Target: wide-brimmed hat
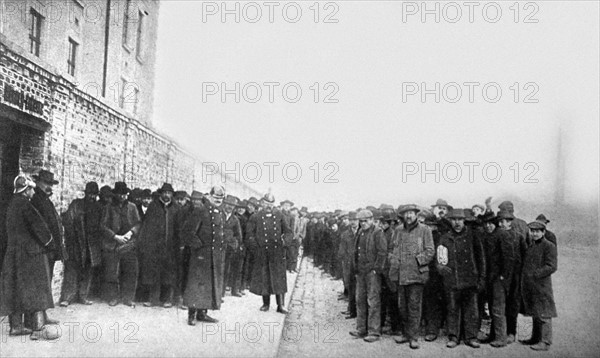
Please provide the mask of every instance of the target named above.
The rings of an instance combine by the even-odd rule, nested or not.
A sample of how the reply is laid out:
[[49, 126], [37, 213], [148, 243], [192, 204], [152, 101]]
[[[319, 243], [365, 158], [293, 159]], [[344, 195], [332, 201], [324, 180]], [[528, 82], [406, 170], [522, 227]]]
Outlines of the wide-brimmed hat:
[[541, 214], [536, 217], [536, 221], [538, 221], [542, 222], [546, 225], [551, 221], [549, 220], [548, 220], [544, 214]]
[[288, 205], [289, 203], [291, 207], [292, 206], [295, 204], [289, 200], [285, 199], [287, 200], [285, 200], [281, 202], [280, 201], [280, 206], [282, 206], [287, 203]]
[[98, 194], [102, 197], [110, 197], [113, 195], [112, 190], [112, 189], [109, 185], [105, 185], [100, 188], [100, 193]]
[[502, 210], [498, 212], [497, 215], [498, 220], [504, 219], [511, 220], [515, 219], [514, 215], [510, 212], [505, 210]]
[[253, 205], [251, 206], [257, 207], [261, 205], [256, 197], [250, 197], [247, 201], [248, 205]]
[[491, 222], [495, 224], [497, 223], [498, 219], [494, 212], [490, 211], [486, 211], [484, 214], [479, 217], [480, 218], [482, 222], [486, 223]]
[[546, 226], [543, 222], [536, 220], [535, 221], [528, 223], [528, 225], [529, 229], [536, 230], [546, 230]]
[[30, 187], [35, 189], [36, 185], [30, 177], [23, 175], [19, 175], [15, 178], [14, 183], [14, 189], [13, 193], [18, 194], [16, 193], [20, 193], [24, 191]]
[[449, 205], [447, 201], [443, 199], [437, 199], [436, 203], [430, 206], [433, 207], [443, 206], [448, 208], [448, 210], [452, 210], [454, 208], [450, 205]]
[[188, 198], [190, 197], [187, 191], [176, 191], [174, 194], [174, 198], [179, 199]]
[[392, 208], [390, 209], [383, 209], [382, 212], [382, 220], [387, 221], [394, 220], [398, 220], [398, 215], [396, 211]]
[[451, 219], [466, 219], [466, 216], [464, 212], [464, 209], [458, 208], [454, 209], [454, 207], [446, 216], [446, 218]]
[[397, 213], [398, 215], [402, 215], [406, 212], [409, 211], [413, 211], [416, 213], [417, 213], [421, 210], [414, 204], [408, 204], [406, 205], [400, 205], [398, 208]]
[[226, 204], [234, 206], [238, 206], [239, 200], [240, 199], [232, 195], [227, 195], [223, 201], [224, 204]]
[[349, 216], [349, 212], [344, 210], [341, 210], [338, 215], [338, 218], [341, 219], [345, 217]]
[[147, 198], [151, 198], [152, 196], [152, 192], [149, 188], [142, 190], [140, 196], [141, 199]]
[[514, 204], [510, 201], [504, 201], [500, 204], [499, 204], [498, 208], [502, 211], [514, 212]]
[[170, 183], [163, 183], [162, 187], [157, 190], [158, 193], [162, 193], [168, 191], [172, 192], [170, 193], [175, 193], [175, 191]]
[[87, 183], [86, 184], [84, 192], [86, 194], [90, 194], [95, 195], [99, 194], [99, 187], [97, 183], [97, 182], [92, 181]]
[[131, 191], [130, 190], [125, 182], [116, 182], [114, 188], [112, 189], [112, 193], [116, 195], [120, 195], [127, 194]]
[[382, 211], [378, 209], [371, 210], [372, 213], [375, 220], [381, 220], [383, 217], [383, 213]]
[[204, 196], [201, 192], [194, 190], [193, 189], [191, 196], [191, 200], [201, 200], [205, 197]]
[[41, 169], [37, 175], [33, 175], [32, 177], [35, 181], [40, 182], [44, 182], [50, 184], [55, 185], [59, 183], [59, 181], [55, 180], [54, 177], [54, 173], [44, 169]]

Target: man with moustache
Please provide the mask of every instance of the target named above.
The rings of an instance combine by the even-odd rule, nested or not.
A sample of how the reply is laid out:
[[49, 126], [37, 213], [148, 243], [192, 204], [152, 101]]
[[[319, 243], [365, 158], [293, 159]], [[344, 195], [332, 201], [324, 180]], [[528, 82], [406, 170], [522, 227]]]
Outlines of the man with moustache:
[[485, 284], [486, 270], [484, 253], [481, 242], [472, 229], [465, 225], [465, 217], [463, 209], [453, 209], [447, 216], [451, 223], [452, 230], [443, 235], [437, 248], [437, 262], [438, 272], [442, 275], [447, 299], [447, 321], [449, 341], [446, 346], [451, 349], [459, 345], [460, 327], [464, 327], [464, 343], [473, 348], [480, 348], [479, 343], [476, 338], [479, 328], [477, 301], [478, 290], [482, 290]]
[[398, 307], [403, 335], [394, 337], [395, 342], [400, 344], [409, 342], [411, 349], [416, 349], [420, 347], [418, 340], [419, 327], [421, 322], [424, 285], [428, 279], [429, 263], [434, 255], [434, 250], [432, 234], [429, 227], [417, 221], [417, 215], [420, 210], [416, 205], [410, 204], [398, 207], [398, 215], [402, 216], [404, 223], [396, 228], [393, 235], [394, 244], [392, 253], [390, 257], [390, 281], [396, 283], [398, 298]]
[[375, 227], [373, 215], [371, 211], [365, 209], [358, 212], [357, 217], [360, 226], [360, 230], [357, 235], [355, 241], [354, 264], [356, 268], [356, 303], [357, 309], [356, 330], [349, 333], [354, 337], [360, 338], [369, 343], [380, 340], [381, 332], [381, 277], [384, 267], [387, 254], [387, 245], [385, 237], [382, 231]]
[[234, 213], [239, 201], [237, 197], [231, 195], [227, 195], [223, 202], [223, 210], [225, 215], [224, 228], [224, 237], [226, 244], [225, 264], [224, 273], [225, 280], [223, 286], [222, 296], [225, 295], [227, 285], [231, 287], [231, 295], [235, 297], [241, 297], [240, 289], [241, 281], [242, 259], [241, 254], [243, 247], [242, 229], [238, 218]]
[[136, 206], [141, 220], [143, 220], [150, 204], [151, 204], [153, 200], [152, 195], [152, 191], [149, 189], [145, 189], [141, 191], [140, 195], [139, 202]]
[[283, 236], [292, 233], [281, 211], [274, 210], [275, 197], [270, 193], [266, 193], [262, 199], [263, 207], [249, 219], [247, 226], [248, 240], [249, 244], [255, 248], [255, 260], [250, 287], [251, 292], [262, 297], [263, 304], [260, 311], [269, 311], [270, 295], [275, 295], [277, 304], [277, 312], [287, 314], [288, 312], [285, 308], [285, 295], [287, 288], [285, 250]]
[[103, 238], [102, 259], [104, 267], [104, 291], [107, 296], [109, 306], [117, 306], [120, 297], [125, 305], [134, 308], [135, 304], [134, 299], [139, 271], [139, 264], [135, 246], [135, 242], [141, 226], [141, 221], [136, 206], [127, 200], [129, 190], [125, 182], [116, 182], [112, 191], [113, 197], [111, 204], [105, 207], [100, 227], [100, 231]]
[[176, 232], [176, 218], [178, 217], [180, 208], [173, 200], [174, 190], [170, 183], [164, 183], [158, 191], [159, 197], [148, 206], [139, 234], [137, 245], [141, 261], [141, 284], [145, 286], [149, 294], [149, 300], [143, 303], [145, 307], [160, 306], [161, 289], [165, 288], [167, 293], [163, 308], [172, 308], [179, 264], [179, 256], [180, 244]]
[[195, 320], [212, 323], [218, 322], [218, 320], [207, 315], [207, 309], [219, 310], [222, 302], [222, 296], [224, 281], [224, 268], [226, 243], [224, 237], [224, 214], [220, 207], [225, 196], [225, 189], [221, 186], [213, 186], [210, 191], [202, 206], [197, 206], [187, 221], [183, 229], [185, 241], [191, 252], [187, 282], [183, 298], [183, 304], [188, 307], [188, 325], [195, 326]]
[[85, 197], [81, 199], [75, 199], [70, 205], [64, 216], [65, 242], [68, 258], [65, 262], [65, 268], [60, 302], [61, 306], [66, 307], [76, 299], [82, 304], [91, 305], [92, 301], [88, 300], [93, 268], [100, 266], [102, 253], [102, 243], [100, 233], [100, 223], [102, 218], [103, 208], [97, 200], [99, 190], [97, 182], [88, 182], [85, 188]]

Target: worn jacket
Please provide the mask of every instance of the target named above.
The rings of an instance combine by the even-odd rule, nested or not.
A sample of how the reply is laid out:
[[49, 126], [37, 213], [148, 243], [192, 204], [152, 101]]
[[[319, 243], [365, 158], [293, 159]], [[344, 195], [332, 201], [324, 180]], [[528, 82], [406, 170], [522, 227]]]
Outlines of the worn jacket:
[[82, 266], [86, 265], [88, 258], [92, 268], [100, 265], [101, 261], [102, 239], [100, 231], [100, 226], [103, 213], [103, 209], [100, 203], [96, 201], [87, 201], [84, 199], [75, 199], [69, 206], [68, 210], [64, 213], [63, 218], [65, 233], [65, 243], [68, 259], [77, 263]]
[[232, 212], [227, 220], [226, 215], [228, 214], [224, 213], [225, 222], [224, 220], [224, 238], [227, 245], [232, 249], [237, 250], [241, 248], [243, 239], [241, 226], [238, 217]]
[[511, 280], [515, 258], [514, 250], [511, 237], [506, 231], [499, 228], [496, 228], [491, 234], [484, 230], [479, 233], [484, 250], [486, 262], [486, 279], [488, 283], [492, 283], [501, 277], [507, 284]]
[[553, 292], [551, 275], [557, 271], [557, 250], [556, 246], [546, 239], [543, 238], [537, 241], [533, 241], [527, 249], [524, 260], [521, 283], [522, 303], [521, 309], [523, 314], [530, 316], [548, 318], [557, 316]]
[[483, 247], [479, 238], [470, 227], [465, 226], [461, 232], [457, 232], [453, 230], [441, 236], [439, 245], [437, 248], [438, 272], [443, 276], [444, 285], [446, 289], [460, 289], [484, 286], [486, 274], [486, 265]]
[[383, 231], [373, 226], [366, 230], [362, 229], [357, 233], [355, 240], [355, 255], [354, 266], [358, 274], [365, 274], [373, 270], [378, 274], [382, 274], [385, 266], [385, 262], [387, 254], [387, 243]]
[[[103, 238], [103, 250], [108, 251], [129, 252], [135, 248], [135, 241], [140, 228], [141, 221], [135, 204], [125, 201], [121, 204], [116, 201], [106, 206], [104, 212], [100, 227]], [[128, 242], [124, 244], [119, 244], [115, 239], [115, 235], [123, 235], [130, 231], [134, 234]]]
[[416, 283], [423, 284], [428, 280], [429, 263], [432, 259], [434, 255], [434, 247], [431, 229], [425, 225], [418, 223], [415, 225], [409, 226], [401, 225], [396, 228], [393, 234], [394, 243], [392, 253], [390, 257], [390, 281], [399, 283], [399, 285], [408, 285]]

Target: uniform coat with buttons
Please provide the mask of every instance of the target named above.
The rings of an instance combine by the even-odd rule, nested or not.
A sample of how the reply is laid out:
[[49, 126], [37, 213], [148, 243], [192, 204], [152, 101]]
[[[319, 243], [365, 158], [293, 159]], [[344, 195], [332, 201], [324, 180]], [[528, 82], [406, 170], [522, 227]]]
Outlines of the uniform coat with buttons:
[[6, 224], [6, 232], [8, 237], [6, 256], [4, 261], [0, 278], [0, 316], [12, 314], [46, 310], [54, 307], [50, 279], [49, 265], [47, 254], [52, 244], [51, 232], [38, 212], [26, 197], [20, 194], [15, 194], [12, 199], [7, 209]]
[[260, 295], [283, 294], [287, 292], [285, 249], [283, 236], [292, 232], [281, 212], [275, 210], [269, 211], [263, 209], [251, 216], [247, 225], [247, 234], [249, 239], [249, 243], [256, 248], [255, 255], [255, 261], [251, 278], [250, 291], [255, 294]]
[[224, 236], [224, 212], [207, 200], [202, 207], [195, 208], [184, 225], [183, 234], [185, 246], [189, 246], [191, 252], [186, 286], [183, 297], [183, 303], [190, 308], [220, 310], [223, 287], [226, 242]]

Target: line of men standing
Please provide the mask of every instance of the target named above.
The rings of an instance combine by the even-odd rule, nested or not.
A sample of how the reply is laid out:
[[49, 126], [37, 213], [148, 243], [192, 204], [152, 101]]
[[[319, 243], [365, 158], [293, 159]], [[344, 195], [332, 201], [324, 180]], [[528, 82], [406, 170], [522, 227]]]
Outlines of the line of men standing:
[[[59, 305], [67, 306], [75, 302], [87, 305], [94, 304], [89, 298], [93, 286], [99, 286], [101, 294], [111, 307], [121, 303], [133, 307], [140, 301], [146, 306], [161, 306], [168, 308], [175, 304], [188, 311], [188, 324], [195, 325], [195, 321], [216, 322], [206, 310], [219, 310], [228, 285], [233, 296], [242, 297], [246, 288], [263, 298], [262, 312], [269, 309], [271, 295], [276, 295], [277, 311], [285, 314], [286, 271], [296, 271], [298, 250], [306, 227], [297, 210], [290, 210], [293, 203], [285, 201], [276, 209], [273, 194], [266, 194], [260, 201], [254, 197], [243, 201], [233, 195], [226, 195], [223, 187], [215, 186], [206, 194], [195, 191], [190, 196], [184, 191], [175, 191], [171, 184], [166, 183], [154, 193], [149, 190], [129, 189], [125, 182], [116, 182], [113, 188], [92, 182], [86, 184], [83, 198], [74, 200], [61, 218], [51, 201], [52, 187], [58, 183], [51, 172], [42, 169], [34, 178], [35, 182], [23, 174], [15, 178], [13, 198], [7, 211], [7, 248], [1, 274], [0, 315], [9, 315], [10, 335], [31, 335], [32, 339], [58, 339], [58, 331], [49, 328], [60, 322], [48, 318], [45, 310], [54, 307], [51, 285], [54, 266], [57, 260], [64, 261], [64, 276]], [[100, 280], [94, 280], [97, 270], [102, 274]]]
[[[482, 342], [498, 348], [516, 341], [518, 313], [532, 316], [534, 324], [531, 338], [521, 342], [536, 350], [548, 350], [552, 342], [551, 319], [556, 316], [550, 275], [557, 270], [556, 236], [545, 227], [549, 221], [542, 214], [529, 224], [514, 216], [514, 205], [508, 201], [501, 203], [497, 213], [492, 212], [489, 197], [485, 206], [478, 204], [469, 209], [455, 209], [440, 198], [429, 210], [412, 204], [402, 205], [396, 210], [391, 206], [383, 204], [379, 208], [369, 207], [352, 212], [318, 213], [311, 214], [304, 245], [305, 253], [313, 256], [316, 264], [336, 278], [336, 260], [341, 262], [344, 292], [339, 299], [348, 299], [347, 319], [356, 319], [356, 329], [351, 335], [369, 342], [378, 341], [383, 333], [392, 335], [398, 344], [408, 343], [412, 349], [421, 347], [418, 340], [423, 318], [426, 341], [435, 341], [444, 327], [448, 337], [447, 348], [454, 348], [462, 341], [470, 347], [478, 348]], [[487, 307], [491, 317], [491, 332], [485, 336], [480, 330]]]

